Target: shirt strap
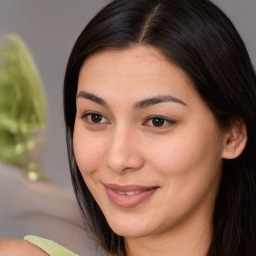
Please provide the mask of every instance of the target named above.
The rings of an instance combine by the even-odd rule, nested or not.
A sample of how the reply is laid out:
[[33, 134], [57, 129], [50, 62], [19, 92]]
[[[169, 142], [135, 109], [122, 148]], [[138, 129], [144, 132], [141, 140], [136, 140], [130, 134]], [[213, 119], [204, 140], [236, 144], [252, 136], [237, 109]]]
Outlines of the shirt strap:
[[24, 237], [24, 240], [26, 240], [37, 246], [43, 250], [51, 256], [80, 256], [74, 253], [62, 246], [51, 240], [46, 239], [36, 236], [28, 235]]

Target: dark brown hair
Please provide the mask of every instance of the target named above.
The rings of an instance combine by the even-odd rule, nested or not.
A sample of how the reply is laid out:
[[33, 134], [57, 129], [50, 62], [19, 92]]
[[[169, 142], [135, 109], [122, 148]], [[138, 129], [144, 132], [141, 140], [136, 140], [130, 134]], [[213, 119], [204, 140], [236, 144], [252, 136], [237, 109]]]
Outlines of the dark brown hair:
[[81, 66], [88, 56], [98, 51], [106, 49], [123, 49], [142, 44], [152, 46], [160, 50], [164, 56], [181, 68], [190, 78], [195, 88], [214, 115], [220, 127], [227, 127], [231, 118], [238, 115], [246, 122], [248, 134], [248, 142], [242, 154], [235, 159], [224, 161], [222, 178], [215, 204], [212, 222], [213, 233], [208, 256], [252, 256], [256, 254], [256, 76], [246, 49], [242, 40], [232, 23], [222, 11], [208, 0], [117, 0], [110, 3], [92, 19], [82, 32], [76, 42], [70, 56], [66, 71], [64, 85], [64, 110], [71, 175], [76, 196], [84, 217], [101, 245], [105, 250], [113, 255], [125, 255], [124, 240], [111, 230], [99, 207], [85, 184], [75, 160], [72, 141], [76, 111], [76, 97], [78, 77]]

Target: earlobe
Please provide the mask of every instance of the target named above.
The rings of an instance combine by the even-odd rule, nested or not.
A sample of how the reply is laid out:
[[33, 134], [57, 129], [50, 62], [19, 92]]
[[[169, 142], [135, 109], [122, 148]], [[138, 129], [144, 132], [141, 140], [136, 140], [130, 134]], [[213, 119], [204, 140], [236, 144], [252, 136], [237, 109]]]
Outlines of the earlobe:
[[246, 145], [247, 141], [247, 128], [245, 123], [243, 119], [241, 118], [233, 118], [230, 122], [230, 126], [228, 130], [225, 135], [224, 147], [223, 151], [222, 156], [225, 159], [233, 159], [239, 156], [243, 151]]

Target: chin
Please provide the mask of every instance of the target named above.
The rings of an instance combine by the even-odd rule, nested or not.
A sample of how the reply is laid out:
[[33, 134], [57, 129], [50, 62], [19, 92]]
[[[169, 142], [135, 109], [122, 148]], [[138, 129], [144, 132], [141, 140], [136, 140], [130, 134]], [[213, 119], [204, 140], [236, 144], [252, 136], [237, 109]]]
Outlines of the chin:
[[150, 228], [148, 224], [144, 222], [144, 223], [140, 221], [140, 223], [137, 222], [139, 221], [133, 222], [125, 218], [119, 221], [116, 219], [115, 219], [114, 223], [112, 218], [111, 222], [108, 222], [108, 223], [113, 232], [120, 236], [127, 237], [141, 237], [145, 236], [150, 233]]
[[130, 227], [126, 229], [127, 228], [123, 228], [117, 227], [119, 228], [113, 228], [113, 230], [111, 226], [111, 230], [112, 229], [114, 233], [120, 236], [124, 237], [128, 238], [126, 237], [131, 237], [135, 238], [135, 237], [139, 238], [137, 237], [142, 237], [147, 236], [145, 235], [148, 233], [143, 230], [134, 229]]

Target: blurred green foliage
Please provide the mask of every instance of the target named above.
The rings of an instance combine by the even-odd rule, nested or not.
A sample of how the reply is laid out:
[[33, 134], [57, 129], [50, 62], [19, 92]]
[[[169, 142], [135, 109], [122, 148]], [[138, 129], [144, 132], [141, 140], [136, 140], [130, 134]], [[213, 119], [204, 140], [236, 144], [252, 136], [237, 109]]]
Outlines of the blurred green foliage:
[[36, 143], [32, 136], [38, 129], [45, 129], [46, 123], [46, 114], [47, 110], [46, 105], [46, 98], [42, 82], [34, 61], [27, 47], [20, 37], [13, 35], [9, 35], [4, 38], [4, 41], [0, 48], [0, 160], [17, 165], [21, 165], [25, 162], [28, 155], [34, 148]]

